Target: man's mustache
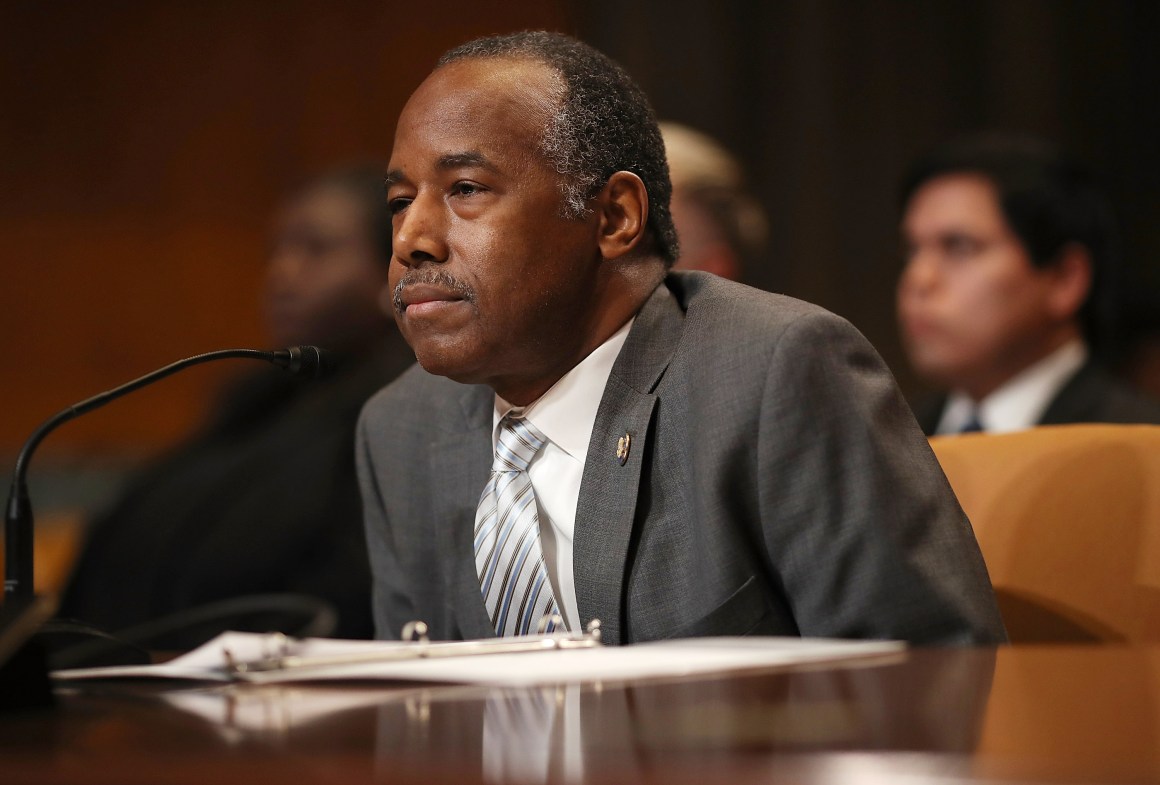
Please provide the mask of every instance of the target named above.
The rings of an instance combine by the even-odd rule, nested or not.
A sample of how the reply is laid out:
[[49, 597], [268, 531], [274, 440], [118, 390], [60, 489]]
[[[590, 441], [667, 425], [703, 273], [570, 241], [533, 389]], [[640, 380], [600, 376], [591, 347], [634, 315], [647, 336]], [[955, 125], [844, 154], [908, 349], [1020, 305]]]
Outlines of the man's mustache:
[[453, 292], [466, 301], [473, 303], [476, 298], [474, 290], [469, 286], [443, 270], [419, 269], [411, 269], [397, 283], [394, 288], [392, 302], [397, 313], [403, 313], [406, 307], [402, 299], [402, 292], [406, 287], [420, 284], [433, 286]]

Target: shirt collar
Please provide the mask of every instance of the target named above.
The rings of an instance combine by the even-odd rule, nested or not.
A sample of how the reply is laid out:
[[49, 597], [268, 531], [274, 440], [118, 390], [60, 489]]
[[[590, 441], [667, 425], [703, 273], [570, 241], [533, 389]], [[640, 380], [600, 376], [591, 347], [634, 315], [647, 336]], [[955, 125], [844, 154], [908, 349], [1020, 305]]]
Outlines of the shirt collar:
[[1083, 341], [1078, 339], [1069, 342], [1021, 372], [976, 404], [966, 393], [956, 392], [950, 396], [937, 430], [939, 434], [959, 432], [974, 415], [988, 432], [1009, 432], [1032, 427], [1038, 423], [1059, 391], [1088, 359], [1088, 350]]
[[493, 441], [497, 436], [498, 423], [510, 412], [521, 414], [540, 430], [552, 443], [580, 462], [584, 462], [600, 402], [613, 366], [626, 340], [635, 318], [633, 318], [562, 377], [538, 399], [521, 410], [496, 395], [493, 422]]

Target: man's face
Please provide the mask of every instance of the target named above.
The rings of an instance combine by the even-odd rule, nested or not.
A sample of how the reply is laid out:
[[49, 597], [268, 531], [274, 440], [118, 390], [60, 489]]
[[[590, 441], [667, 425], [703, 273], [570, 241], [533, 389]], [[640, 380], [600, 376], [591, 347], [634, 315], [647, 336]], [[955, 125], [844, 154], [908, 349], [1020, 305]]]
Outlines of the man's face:
[[594, 347], [586, 345], [599, 308], [599, 252], [595, 219], [562, 219], [559, 176], [540, 152], [539, 141], [561, 95], [562, 85], [553, 70], [527, 60], [465, 59], [437, 69], [414, 93], [400, 117], [388, 173], [388, 197], [394, 217], [394, 253], [390, 268], [397, 322], [420, 362], [430, 372], [468, 383], [487, 383], [514, 403], [527, 391], [537, 395]]
[[913, 193], [901, 224], [906, 262], [897, 290], [897, 309], [903, 340], [912, 365], [923, 376], [940, 385], [965, 390], [980, 398], [1050, 350], [1049, 342], [1059, 329], [1059, 316], [1053, 316], [1049, 301], [1055, 277], [1051, 270], [1036, 267], [1002, 215], [994, 188], [985, 177], [971, 174], [953, 174], [932, 179]]
[[387, 269], [373, 242], [364, 206], [351, 194], [334, 187], [319, 187], [294, 198], [279, 214], [268, 264], [263, 295], [266, 320], [271, 338], [280, 345], [315, 343], [334, 350], [355, 349], [380, 337], [390, 326], [380, 304], [387, 281]]

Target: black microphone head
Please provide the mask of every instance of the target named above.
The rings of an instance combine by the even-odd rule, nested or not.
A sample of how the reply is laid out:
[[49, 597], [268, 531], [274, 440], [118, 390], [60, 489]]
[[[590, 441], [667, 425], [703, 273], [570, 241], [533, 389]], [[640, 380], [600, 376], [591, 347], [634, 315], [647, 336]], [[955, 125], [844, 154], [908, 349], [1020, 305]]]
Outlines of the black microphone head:
[[276, 365], [287, 370], [296, 375], [316, 379], [323, 378], [334, 370], [335, 362], [332, 354], [318, 347], [306, 345], [291, 347], [287, 349], [273, 351], [271, 361]]

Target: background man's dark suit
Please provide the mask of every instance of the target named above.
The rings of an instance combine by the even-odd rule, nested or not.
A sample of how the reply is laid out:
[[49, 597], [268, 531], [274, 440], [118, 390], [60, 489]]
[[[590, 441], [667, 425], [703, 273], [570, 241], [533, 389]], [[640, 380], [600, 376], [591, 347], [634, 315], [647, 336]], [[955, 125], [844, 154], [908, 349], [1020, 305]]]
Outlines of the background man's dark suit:
[[[984, 565], [966, 519], [882, 360], [849, 323], [808, 304], [695, 273], [670, 275], [641, 310], [606, 386], [593, 432], [579, 500], [574, 539], [574, 574], [581, 621], [600, 618], [608, 642], [625, 643], [674, 636], [756, 634], [900, 638], [920, 642], [998, 641], [1004, 637]], [[493, 392], [488, 387], [460, 385], [416, 367], [369, 402], [358, 432], [358, 460], [375, 588], [377, 634], [395, 637], [406, 620], [423, 619], [439, 639], [494, 635], [481, 599], [471, 546], [475, 508], [491, 465]], [[632, 443], [624, 466], [616, 457], [617, 440], [628, 433]]]
[[[1051, 402], [1038, 424], [1045, 425], [1088, 423], [1160, 424], [1160, 404], [1115, 378], [1090, 360], [1068, 381]], [[916, 418], [925, 435], [933, 435], [937, 429], [947, 401], [947, 395], [937, 395], [918, 401], [914, 408]]]
[[[336, 637], [371, 637], [374, 631], [367, 594], [371, 585], [352, 450], [354, 425], [365, 400], [413, 362], [413, 355], [396, 330], [387, 332], [374, 356], [347, 363], [328, 379], [305, 381], [270, 369], [247, 377], [230, 390], [218, 419], [137, 478], [113, 507], [94, 522], [61, 605], [61, 613], [114, 632], [211, 602], [255, 594], [299, 592], [328, 601], [338, 614]], [[166, 645], [178, 648], [193, 646], [215, 632], [207, 626], [193, 630], [194, 638], [171, 637]]]

